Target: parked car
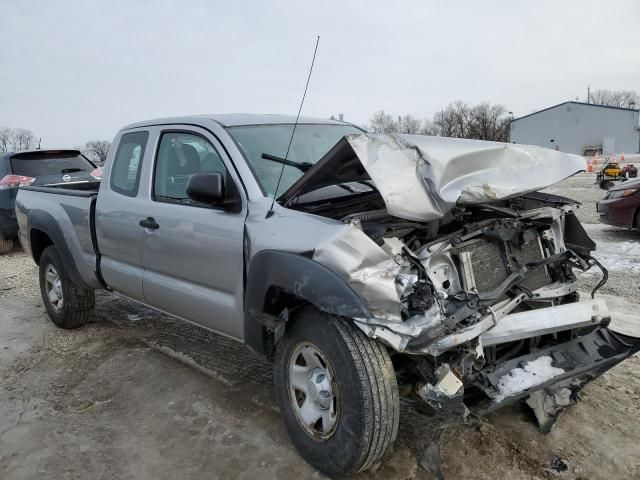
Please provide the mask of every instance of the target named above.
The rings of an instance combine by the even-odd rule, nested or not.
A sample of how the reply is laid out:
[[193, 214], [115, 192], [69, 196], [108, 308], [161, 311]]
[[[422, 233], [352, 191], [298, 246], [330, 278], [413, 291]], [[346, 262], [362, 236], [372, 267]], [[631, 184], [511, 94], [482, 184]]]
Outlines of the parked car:
[[637, 168], [632, 164], [627, 164], [622, 168], [621, 173], [621, 174], [627, 178], [637, 178]]
[[59, 185], [76, 188], [83, 184], [95, 184], [100, 174], [96, 169], [95, 165], [86, 158], [77, 150], [35, 150], [19, 152], [0, 153], [0, 255], [9, 252], [13, 247], [14, 240], [17, 239], [18, 227], [15, 215], [15, 200], [18, 188], [22, 185]]
[[393, 444], [399, 426], [399, 392], [457, 422], [526, 398], [545, 432], [586, 383], [639, 350], [639, 339], [614, 331], [605, 302], [598, 298], [578, 302], [578, 284], [573, 269], [588, 270], [597, 264], [590, 253], [596, 247], [572, 212], [573, 200], [536, 191], [586, 168], [583, 157], [531, 146], [423, 136], [369, 134], [352, 125], [330, 120], [302, 119], [295, 129], [293, 117], [266, 115], [207, 115], [145, 121], [124, 127], [113, 140], [100, 189], [80, 190], [33, 186], [20, 187], [16, 207], [22, 245], [38, 265], [41, 295], [51, 321], [61, 328], [75, 328], [89, 322], [96, 289], [106, 289], [235, 339], [274, 362], [275, 393], [285, 425], [295, 447], [309, 463], [332, 477], [352, 474], [377, 464]]
[[599, 220], [604, 223], [616, 226], [640, 229], [640, 180], [629, 180], [610, 189], [605, 197], [598, 202], [596, 207], [599, 214]]

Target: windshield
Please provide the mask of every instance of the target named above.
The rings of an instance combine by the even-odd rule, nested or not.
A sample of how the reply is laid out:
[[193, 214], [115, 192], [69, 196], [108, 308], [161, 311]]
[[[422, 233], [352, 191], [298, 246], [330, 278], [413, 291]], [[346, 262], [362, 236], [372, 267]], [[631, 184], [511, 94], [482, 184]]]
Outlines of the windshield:
[[228, 132], [234, 139], [251, 165], [258, 181], [267, 194], [273, 197], [281, 170], [283, 170], [282, 178], [278, 191], [279, 196], [291, 187], [303, 174], [304, 164], [313, 165], [325, 155], [344, 135], [364, 133], [359, 129], [348, 125], [334, 125], [330, 124], [312, 125], [297, 125], [295, 134], [287, 160], [303, 165], [303, 169], [289, 164], [284, 166], [282, 160], [285, 156], [293, 128], [292, 124], [285, 125], [264, 125], [229, 127]]

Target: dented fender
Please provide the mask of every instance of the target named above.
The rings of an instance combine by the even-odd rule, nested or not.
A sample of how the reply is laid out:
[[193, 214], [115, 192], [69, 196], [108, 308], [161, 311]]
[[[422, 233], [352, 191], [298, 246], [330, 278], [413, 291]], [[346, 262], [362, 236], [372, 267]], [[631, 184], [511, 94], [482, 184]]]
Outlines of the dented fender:
[[281, 306], [271, 303], [278, 300], [273, 291], [278, 289], [313, 305], [320, 310], [332, 314], [347, 317], [371, 317], [368, 307], [359, 295], [335, 273], [326, 267], [303, 255], [274, 250], [264, 250], [254, 255], [248, 268], [244, 302], [245, 320], [245, 342], [251, 349], [262, 354], [266, 354], [263, 334], [264, 314], [271, 315], [275, 320], [282, 310]]

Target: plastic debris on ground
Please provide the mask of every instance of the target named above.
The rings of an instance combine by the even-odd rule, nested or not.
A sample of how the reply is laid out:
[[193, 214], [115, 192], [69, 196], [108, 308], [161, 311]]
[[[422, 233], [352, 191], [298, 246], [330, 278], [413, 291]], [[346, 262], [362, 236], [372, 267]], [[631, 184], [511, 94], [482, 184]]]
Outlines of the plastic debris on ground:
[[559, 472], [563, 472], [568, 470], [568, 466], [566, 462], [558, 456], [554, 456], [552, 460], [551, 461], [551, 468], [556, 471]]

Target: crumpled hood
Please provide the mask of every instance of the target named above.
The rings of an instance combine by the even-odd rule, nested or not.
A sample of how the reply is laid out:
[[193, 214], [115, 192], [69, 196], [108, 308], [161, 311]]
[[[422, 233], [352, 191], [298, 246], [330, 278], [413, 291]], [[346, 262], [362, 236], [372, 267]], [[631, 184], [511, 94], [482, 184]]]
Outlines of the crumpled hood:
[[542, 189], [587, 168], [584, 157], [535, 146], [418, 135], [359, 134], [345, 137], [287, 191], [278, 199], [285, 204], [298, 195], [333, 184], [372, 180], [381, 194], [390, 214], [402, 218], [420, 221], [430, 221], [442, 217], [456, 205], [486, 203]]

